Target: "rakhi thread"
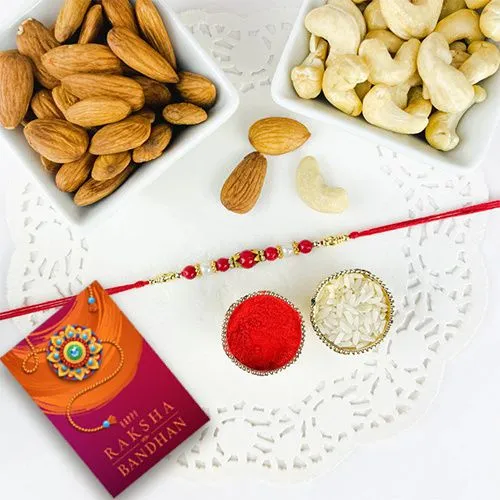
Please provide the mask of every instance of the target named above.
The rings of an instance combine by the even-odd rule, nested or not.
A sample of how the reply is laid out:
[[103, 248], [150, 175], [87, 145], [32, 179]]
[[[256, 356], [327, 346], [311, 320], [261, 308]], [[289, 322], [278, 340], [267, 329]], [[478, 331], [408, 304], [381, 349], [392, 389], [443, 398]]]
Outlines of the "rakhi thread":
[[[221, 258], [205, 264], [188, 265], [180, 272], [172, 272], [164, 273], [150, 279], [106, 289], [109, 296], [135, 289], [139, 289], [150, 285], [166, 283], [183, 278], [189, 280], [218, 272], [225, 272], [236, 268], [251, 269], [261, 262], [268, 261], [272, 262], [290, 256], [311, 253], [315, 248], [336, 246], [351, 240], [384, 233], [425, 224], [441, 220], [485, 212], [500, 208], [500, 199], [454, 210], [376, 227], [361, 231], [354, 231], [348, 234], [334, 235], [315, 241], [305, 240], [294, 242], [289, 245], [279, 245], [261, 250], [245, 250], [236, 254], [229, 258]], [[74, 300], [76, 296], [72, 296], [14, 309], [0, 313], [0, 321], [60, 307]]]

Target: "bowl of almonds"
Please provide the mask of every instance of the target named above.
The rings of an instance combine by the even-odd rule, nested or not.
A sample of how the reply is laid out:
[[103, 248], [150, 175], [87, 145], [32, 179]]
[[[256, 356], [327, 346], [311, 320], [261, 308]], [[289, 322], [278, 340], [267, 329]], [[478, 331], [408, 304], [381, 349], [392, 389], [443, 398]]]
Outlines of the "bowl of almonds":
[[92, 227], [136, 192], [150, 184], [179, 159], [214, 132], [231, 117], [238, 107], [239, 99], [236, 91], [216, 64], [203, 50], [173, 11], [160, 0], [43, 0], [0, 37], [0, 134], [43, 188], [53, 204], [76, 226]]

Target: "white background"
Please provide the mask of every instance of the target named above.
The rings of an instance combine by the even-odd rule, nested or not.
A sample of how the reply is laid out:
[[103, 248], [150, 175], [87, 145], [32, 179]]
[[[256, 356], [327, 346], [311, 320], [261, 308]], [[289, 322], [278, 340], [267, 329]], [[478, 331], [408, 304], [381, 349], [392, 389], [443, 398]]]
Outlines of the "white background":
[[[440, 394], [428, 413], [416, 426], [393, 438], [362, 447], [331, 473], [312, 482], [282, 486], [254, 483], [229, 482], [225, 485], [202, 486], [179, 479], [165, 481], [154, 497], [163, 498], [237, 499], [312, 498], [408, 500], [461, 500], [479, 498], [486, 500], [500, 498], [499, 450], [500, 446], [500, 369], [498, 361], [500, 350], [500, 212], [491, 216], [484, 249], [491, 283], [490, 302], [486, 318], [478, 334], [467, 349], [451, 362], [446, 371]], [[71, 496], [57, 490], [57, 471], [46, 469], [47, 484], [30, 484], [30, 473], [19, 462], [16, 476], [5, 477], [2, 461], [8, 461], [8, 450], [2, 448], [2, 432], [24, 432], [20, 428], [0, 430], [0, 498], [48, 498]], [[5, 217], [5, 195], [19, 165], [9, 162], [10, 155], [4, 153], [5, 145], [0, 144], [0, 220], [0, 309], [8, 308], [5, 298], [5, 283], [12, 247]], [[213, 2], [198, 0], [170, 0], [171, 6], [180, 11], [192, 8], [211, 8], [244, 13], [273, 6], [299, 6], [301, 0], [220, 0]], [[482, 167], [486, 173], [492, 198], [500, 198], [500, 130], [496, 132], [494, 143]], [[15, 3], [3, 0], [0, 15], [0, 24], [5, 27], [15, 20], [35, 2], [31, 0], [19, 0]], [[74, 486], [79, 498], [95, 498], [102, 491], [94, 485], [88, 489], [79, 480]], [[37, 468], [44, 468], [43, 455], [51, 451], [28, 448], [24, 452], [39, 457]], [[134, 488], [123, 497], [144, 498], [140, 488]], [[14, 411], [14, 405], [7, 401], [0, 401], [0, 411]], [[0, 325], [0, 334], [12, 333], [13, 326], [8, 323]]]

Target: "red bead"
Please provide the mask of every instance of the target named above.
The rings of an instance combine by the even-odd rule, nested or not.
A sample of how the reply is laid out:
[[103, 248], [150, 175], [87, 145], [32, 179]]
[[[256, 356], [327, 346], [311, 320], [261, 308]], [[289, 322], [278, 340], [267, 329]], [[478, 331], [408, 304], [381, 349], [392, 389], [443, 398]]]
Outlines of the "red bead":
[[195, 267], [196, 266], [187, 266], [182, 272], [181, 274], [185, 279], [192, 280], [196, 278], [197, 276], [197, 271]]
[[302, 240], [298, 245], [299, 251], [303, 254], [308, 254], [313, 250], [314, 246], [312, 242], [308, 240]]
[[225, 258], [222, 258], [218, 260], [217, 259], [216, 266], [217, 271], [221, 272], [225, 272], [229, 270], [230, 268], [230, 263], [229, 259]]
[[256, 255], [253, 252], [249, 251], [244, 251], [240, 253], [240, 256], [238, 261], [241, 266], [246, 269], [250, 269], [254, 267], [257, 263], [255, 259], [256, 259]]
[[278, 260], [279, 254], [278, 249], [274, 247], [270, 247], [266, 249], [265, 248], [264, 254], [267, 261], [275, 261], [277, 258]]

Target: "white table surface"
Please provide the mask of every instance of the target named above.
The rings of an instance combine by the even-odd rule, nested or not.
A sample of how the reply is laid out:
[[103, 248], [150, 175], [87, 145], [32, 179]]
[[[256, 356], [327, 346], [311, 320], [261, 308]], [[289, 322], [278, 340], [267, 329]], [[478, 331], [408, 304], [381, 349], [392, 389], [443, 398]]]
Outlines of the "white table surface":
[[[308, 483], [284, 485], [232, 482], [228, 479], [227, 484], [208, 486], [171, 478], [157, 498], [196, 498], [210, 500], [259, 498], [263, 500], [285, 497], [289, 499], [315, 498], [409, 500], [468, 500], [474, 498], [492, 499], [500, 497], [500, 480], [498, 457], [500, 445], [500, 371], [498, 360], [500, 349], [500, 263], [500, 212], [491, 215], [484, 248], [491, 285], [488, 312], [478, 334], [467, 348], [450, 363], [446, 371], [440, 394], [428, 413], [418, 424], [393, 438], [360, 448], [330, 474]], [[20, 432], [19, 444], [26, 447], [26, 453], [39, 455], [39, 467], [44, 468], [43, 455], [51, 451], [34, 449], [22, 437], [22, 429], [2, 429], [0, 433], [0, 498], [36, 498], [53, 498], [61, 493], [42, 484], [30, 485], [30, 476], [21, 463], [8, 467], [9, 473], [4, 473], [10, 456], [2, 447], [2, 433]], [[0, 309], [6, 309], [5, 284], [12, 246], [5, 218], [5, 198], [10, 182], [20, 167], [4, 145], [0, 145], [0, 279], [3, 288], [0, 294]], [[198, 0], [170, 0], [170, 4], [179, 11], [191, 8], [211, 8], [244, 13], [273, 6], [299, 6], [301, 0], [220, 0], [213, 2]], [[486, 172], [492, 198], [500, 198], [500, 129], [496, 129], [496, 140], [481, 168]], [[0, 26], [8, 26], [33, 4], [35, 0], [18, 0], [18, 2], [1, 2]], [[0, 334], [13, 334], [14, 325], [6, 323], [0, 325]], [[81, 493], [83, 485], [75, 485], [79, 491], [78, 498], [95, 498], [95, 489], [87, 497]], [[0, 401], [0, 411], [9, 411], [9, 401]], [[46, 468], [47, 483], [53, 482], [52, 471]], [[139, 488], [130, 497], [141, 497]]]

